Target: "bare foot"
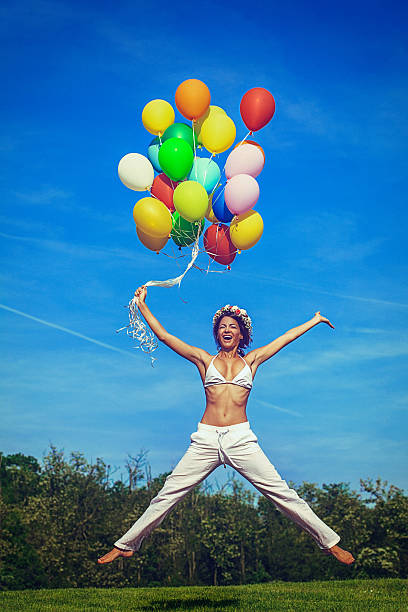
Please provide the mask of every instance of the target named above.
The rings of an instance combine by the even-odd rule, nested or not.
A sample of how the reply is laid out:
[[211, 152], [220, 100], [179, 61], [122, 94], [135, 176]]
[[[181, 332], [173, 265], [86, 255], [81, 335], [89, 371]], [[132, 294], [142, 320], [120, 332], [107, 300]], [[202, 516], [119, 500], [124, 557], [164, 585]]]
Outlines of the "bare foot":
[[119, 557], [130, 557], [134, 554], [133, 551], [129, 551], [121, 550], [115, 547], [109, 552], [97, 560], [99, 564], [104, 564], [109, 563], [113, 561]]
[[327, 550], [331, 554], [339, 561], [345, 564], [350, 565], [355, 561], [355, 560], [351, 553], [343, 549], [336, 545]]

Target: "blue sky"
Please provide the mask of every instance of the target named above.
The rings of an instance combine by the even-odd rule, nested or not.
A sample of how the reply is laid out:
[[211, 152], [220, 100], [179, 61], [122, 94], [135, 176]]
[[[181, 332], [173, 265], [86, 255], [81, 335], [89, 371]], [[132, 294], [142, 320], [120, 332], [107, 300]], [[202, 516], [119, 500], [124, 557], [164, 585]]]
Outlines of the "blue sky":
[[[148, 448], [153, 475], [173, 468], [203, 413], [204, 396], [197, 370], [165, 347], [158, 348], [155, 366], [116, 330], [127, 322], [125, 306], [136, 287], [150, 279], [176, 277], [188, 259], [176, 260], [149, 252], [138, 241], [132, 216], [133, 204], [142, 196], [123, 187], [117, 176], [117, 162], [128, 152], [145, 153], [152, 136], [142, 127], [141, 112], [146, 102], [159, 97], [174, 103], [176, 86], [188, 77], [201, 78], [210, 88], [213, 103], [223, 107], [236, 123], [238, 139], [247, 133], [238, 111], [241, 97], [250, 87], [264, 86], [274, 94], [277, 111], [270, 124], [255, 135], [266, 152], [266, 165], [259, 179], [261, 194], [256, 208], [265, 220], [264, 237], [254, 248], [238, 256], [227, 274], [206, 274], [192, 269], [179, 289], [150, 288], [147, 300], [153, 312], [172, 333], [213, 353], [211, 326], [213, 312], [226, 302], [246, 307], [255, 324], [254, 347], [311, 318], [318, 308], [335, 323], [335, 331], [321, 324], [265, 364], [258, 372], [247, 415], [267, 455], [287, 480], [322, 483], [345, 481], [358, 488], [359, 478], [380, 477], [407, 489], [407, 320], [408, 306], [406, 245], [407, 121], [407, 7], [398, 2], [316, 3], [235, 3], [233, 10], [210, 1], [193, 12], [186, 4], [157, 2], [148, 7], [125, 1], [116, 6], [106, 2], [65, 3], [37, 1], [2, 6], [0, 24], [3, 42], [0, 163], [2, 269], [2, 305], [20, 313], [1, 308], [2, 367], [0, 448], [6, 453], [21, 452], [41, 457], [51, 442], [67, 451], [81, 450], [92, 460], [99, 456], [113, 465], [123, 465], [126, 456]], [[218, 469], [218, 482], [227, 477]]]

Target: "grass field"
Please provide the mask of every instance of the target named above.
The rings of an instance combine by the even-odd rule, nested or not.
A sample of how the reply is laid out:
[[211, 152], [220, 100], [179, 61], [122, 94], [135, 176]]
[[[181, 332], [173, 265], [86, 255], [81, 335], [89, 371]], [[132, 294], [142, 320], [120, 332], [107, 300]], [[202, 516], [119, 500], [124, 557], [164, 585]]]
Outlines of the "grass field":
[[98, 610], [117, 612], [122, 611], [221, 611], [244, 610], [250, 612], [259, 610], [278, 611], [333, 611], [352, 610], [356, 612], [365, 612], [373, 610], [381, 610], [393, 612], [408, 611], [408, 581], [400, 579], [382, 579], [378, 580], [359, 580], [295, 583], [280, 582], [254, 585], [219, 587], [136, 588], [112, 589], [97, 589], [93, 588], [25, 591], [13, 591], [0, 593], [0, 609], [6, 612], [41, 611], [79, 611], [84, 612]]

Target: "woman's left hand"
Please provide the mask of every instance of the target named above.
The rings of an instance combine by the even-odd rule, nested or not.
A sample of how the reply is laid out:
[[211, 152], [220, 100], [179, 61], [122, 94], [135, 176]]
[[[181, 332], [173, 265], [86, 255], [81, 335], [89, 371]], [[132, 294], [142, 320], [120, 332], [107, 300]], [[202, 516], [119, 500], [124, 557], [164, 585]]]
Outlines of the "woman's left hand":
[[325, 317], [321, 315], [320, 311], [317, 311], [314, 316], [318, 321], [318, 323], [322, 322], [327, 324], [332, 328], [334, 329], [334, 327], [332, 323]]

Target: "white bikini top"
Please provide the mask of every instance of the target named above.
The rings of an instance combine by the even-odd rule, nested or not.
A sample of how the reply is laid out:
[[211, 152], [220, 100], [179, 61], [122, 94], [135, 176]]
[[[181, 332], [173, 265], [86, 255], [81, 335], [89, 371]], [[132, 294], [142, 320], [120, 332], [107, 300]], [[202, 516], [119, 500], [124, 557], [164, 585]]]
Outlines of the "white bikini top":
[[240, 358], [244, 361], [245, 365], [231, 381], [227, 381], [222, 374], [218, 371], [213, 362], [217, 356], [217, 354], [211, 361], [206, 373], [204, 383], [204, 387], [220, 384], [234, 384], [243, 387], [247, 389], [251, 389], [253, 385], [253, 379], [251, 369], [245, 360], [241, 356]]

